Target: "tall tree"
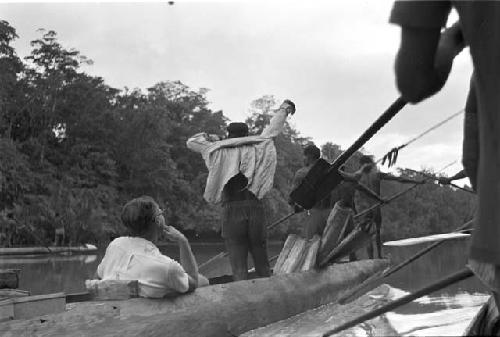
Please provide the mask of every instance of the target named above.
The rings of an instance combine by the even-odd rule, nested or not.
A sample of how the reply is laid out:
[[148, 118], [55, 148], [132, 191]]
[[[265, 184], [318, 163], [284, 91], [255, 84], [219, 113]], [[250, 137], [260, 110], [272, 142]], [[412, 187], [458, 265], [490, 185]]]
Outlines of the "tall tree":
[[4, 134], [7, 138], [11, 138], [11, 131], [13, 127], [16, 101], [18, 101], [22, 91], [19, 87], [19, 83], [17, 78], [23, 69], [23, 65], [12, 46], [10, 45], [12, 41], [18, 37], [14, 28], [6, 21], [0, 19], [0, 134]]

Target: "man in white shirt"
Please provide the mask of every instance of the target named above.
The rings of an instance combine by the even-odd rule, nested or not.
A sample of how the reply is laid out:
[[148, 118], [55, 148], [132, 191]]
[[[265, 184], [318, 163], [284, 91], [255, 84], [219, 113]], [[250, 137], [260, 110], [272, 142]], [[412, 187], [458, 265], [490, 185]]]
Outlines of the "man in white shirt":
[[295, 111], [295, 104], [287, 99], [275, 112], [270, 122], [260, 135], [248, 136], [248, 126], [243, 123], [231, 123], [228, 127], [228, 139], [221, 140], [205, 133], [196, 134], [187, 141], [187, 147], [192, 150], [201, 154], [209, 171], [204, 196], [207, 202], [222, 205], [222, 233], [229, 256], [234, 280], [248, 279], [248, 252], [252, 255], [257, 276], [264, 277], [271, 275], [267, 252], [267, 239], [266, 222], [262, 198], [272, 187], [277, 161], [276, 149], [272, 140], [283, 131], [285, 122], [289, 114], [293, 115]]
[[[172, 226], [166, 226], [162, 212], [157, 204], [151, 197], [144, 196], [132, 200], [124, 206], [121, 216], [123, 224], [129, 229], [131, 236], [123, 236], [112, 241], [108, 246], [104, 257], [97, 269], [97, 276], [104, 280], [139, 280], [139, 297], [160, 298], [170, 293], [185, 293], [193, 290], [199, 286], [208, 285], [208, 280], [198, 273], [198, 267], [190, 246], [185, 236]], [[152, 241], [157, 241], [158, 229], [163, 231], [167, 238], [178, 243], [180, 250], [180, 263], [162, 254]]]

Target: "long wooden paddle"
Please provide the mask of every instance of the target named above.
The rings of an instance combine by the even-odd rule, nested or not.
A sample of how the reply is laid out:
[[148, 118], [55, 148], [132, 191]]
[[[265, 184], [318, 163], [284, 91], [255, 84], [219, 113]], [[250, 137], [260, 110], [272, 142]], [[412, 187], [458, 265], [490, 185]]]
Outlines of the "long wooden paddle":
[[298, 187], [294, 189], [290, 195], [291, 199], [297, 204], [306, 209], [310, 209], [319, 201], [324, 199], [343, 179], [338, 171], [341, 166], [373, 136], [406, 105], [406, 102], [400, 96], [354, 143], [335, 160], [332, 164], [327, 167], [316, 168], [315, 166], [325, 164], [319, 160], [311, 169]]
[[[475, 192], [471, 190], [460, 186], [453, 183], [449, 183], [449, 185], [453, 187], [461, 190], [472, 194], [476, 194]], [[411, 169], [407, 169], [409, 170], [420, 174], [425, 177], [429, 179], [436, 180], [438, 180], [438, 178], [429, 174], [419, 171], [418, 171]]]
[[[375, 284], [380, 282], [384, 279], [396, 272], [415, 260], [437, 247], [447, 240], [442, 240], [433, 243], [422, 249], [404, 261], [393, 267], [388, 269], [379, 275], [375, 275], [367, 279], [362, 283], [345, 294], [339, 298], [338, 303], [342, 304], [346, 303], [357, 297], [357, 295], [363, 293], [369, 288], [373, 288]], [[474, 220], [471, 220], [458, 227], [455, 231], [459, 231], [464, 229], [472, 225]]]
[[426, 295], [473, 276], [473, 272], [468, 268], [466, 267], [457, 272], [449, 275], [433, 283], [410, 294], [389, 303], [381, 307], [353, 319], [335, 328], [330, 330], [323, 334], [323, 337], [328, 337], [335, 334], [381, 315], [393, 310], [416, 299]]
[[[224, 257], [228, 255], [228, 251], [224, 251], [214, 256], [200, 265], [199, 268], [200, 270], [208, 265], [212, 263], [216, 260]], [[295, 214], [297, 214], [297, 212], [291, 212], [271, 224], [267, 227], [267, 230], [270, 230], [282, 223], [288, 219]]]

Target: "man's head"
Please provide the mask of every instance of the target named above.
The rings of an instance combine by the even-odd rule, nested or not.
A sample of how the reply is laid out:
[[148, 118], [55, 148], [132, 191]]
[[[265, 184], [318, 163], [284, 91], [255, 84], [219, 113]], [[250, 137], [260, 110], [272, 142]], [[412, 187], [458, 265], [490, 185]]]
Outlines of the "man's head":
[[364, 155], [360, 157], [359, 162], [360, 166], [367, 164], [374, 164], [374, 161], [373, 156], [369, 155]]
[[320, 158], [321, 152], [319, 148], [312, 144], [305, 147], [303, 152], [304, 156], [304, 163], [307, 167], [308, 166], [313, 164]]
[[121, 213], [121, 219], [123, 224], [130, 232], [131, 236], [145, 237], [149, 238], [153, 236], [156, 236], [157, 228], [165, 222], [158, 204], [154, 200], [154, 199], [148, 196], [141, 196], [141, 197], [133, 199], [125, 204]]
[[364, 173], [368, 173], [374, 168], [375, 164], [373, 157], [373, 156], [368, 155], [364, 155], [360, 157], [359, 162], [360, 170], [361, 168]]
[[227, 128], [228, 134], [228, 138], [235, 138], [244, 137], [248, 136], [248, 132], [249, 132], [247, 124], [239, 122], [235, 122], [237, 123], [230, 123]]

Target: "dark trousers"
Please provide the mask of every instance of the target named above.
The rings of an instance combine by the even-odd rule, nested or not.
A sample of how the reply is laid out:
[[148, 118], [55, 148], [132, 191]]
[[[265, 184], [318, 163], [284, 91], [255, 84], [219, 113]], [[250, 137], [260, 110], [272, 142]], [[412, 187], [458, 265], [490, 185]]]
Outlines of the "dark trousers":
[[234, 279], [239, 280], [248, 279], [248, 253], [250, 252], [254, 262], [256, 274], [261, 277], [270, 276], [270, 268], [267, 250], [267, 235], [263, 203], [258, 200], [244, 200], [240, 201], [225, 202], [223, 206], [222, 223], [222, 236], [225, 241], [226, 248], [228, 252]]
[[303, 236], [308, 240], [312, 239], [314, 235], [318, 235], [321, 237], [326, 226], [328, 217], [330, 213], [331, 209], [312, 208], [307, 212], [306, 217], [304, 221], [304, 228], [303, 232], [304, 232]]

